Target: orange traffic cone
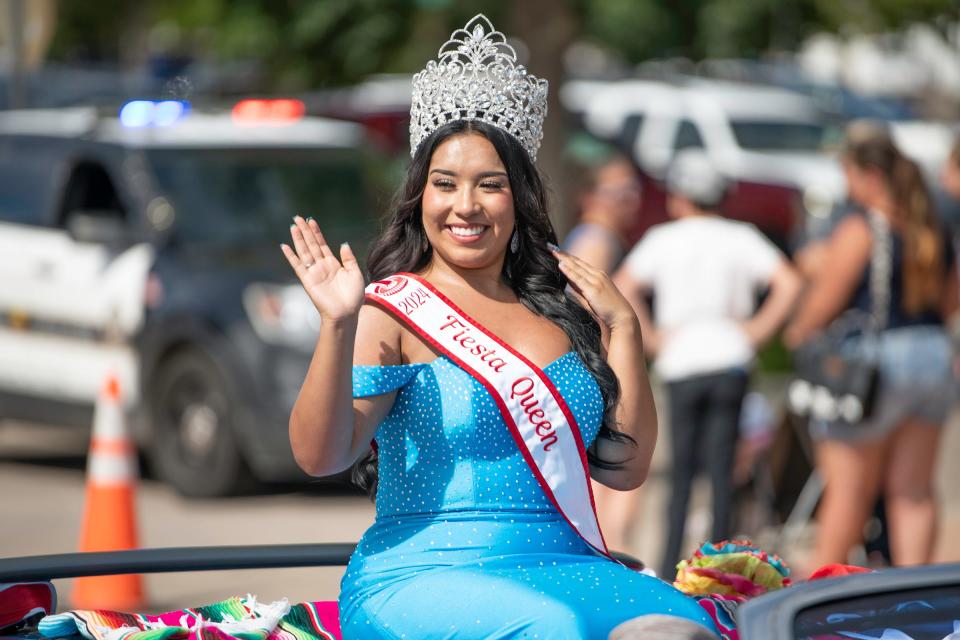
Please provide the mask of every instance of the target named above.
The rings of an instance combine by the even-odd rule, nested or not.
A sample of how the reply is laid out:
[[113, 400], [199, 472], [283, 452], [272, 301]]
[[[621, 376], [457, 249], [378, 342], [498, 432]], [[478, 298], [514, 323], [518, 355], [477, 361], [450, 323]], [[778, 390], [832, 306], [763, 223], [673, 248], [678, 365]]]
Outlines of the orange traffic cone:
[[[88, 460], [85, 505], [81, 532], [80, 551], [87, 552], [133, 549], [137, 547], [137, 538], [135, 508], [135, 485], [137, 474], [136, 452], [127, 434], [118, 381], [112, 373], [106, 378], [95, 408], [94, 423]], [[141, 575], [133, 574], [86, 577], [76, 579], [72, 594], [72, 606], [78, 609], [106, 609], [128, 611], [141, 607], [144, 601]]]

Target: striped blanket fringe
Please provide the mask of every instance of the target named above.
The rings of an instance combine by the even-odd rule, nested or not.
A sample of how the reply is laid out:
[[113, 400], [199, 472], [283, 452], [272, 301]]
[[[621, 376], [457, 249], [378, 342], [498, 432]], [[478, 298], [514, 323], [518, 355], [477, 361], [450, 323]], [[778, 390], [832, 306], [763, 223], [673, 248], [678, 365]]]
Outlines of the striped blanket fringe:
[[269, 604], [259, 603], [254, 596], [234, 597], [210, 605], [173, 611], [157, 615], [147, 615], [101, 610], [75, 610], [44, 617], [39, 624], [38, 631], [44, 638], [60, 638], [79, 635], [88, 640], [341, 640], [336, 602], [299, 603], [291, 606], [286, 599]]
[[743, 598], [731, 596], [717, 595], [697, 596], [695, 598], [698, 603], [707, 613], [715, 625], [720, 634], [721, 640], [739, 640], [739, 635], [736, 625], [736, 609], [744, 602]]

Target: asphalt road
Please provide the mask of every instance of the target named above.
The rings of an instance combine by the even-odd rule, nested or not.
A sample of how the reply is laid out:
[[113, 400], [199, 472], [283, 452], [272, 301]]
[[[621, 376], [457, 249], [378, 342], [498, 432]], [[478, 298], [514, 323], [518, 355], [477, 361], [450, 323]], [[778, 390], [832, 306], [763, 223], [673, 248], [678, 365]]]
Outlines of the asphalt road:
[[[340, 487], [327, 485], [271, 487], [256, 495], [216, 500], [186, 500], [154, 481], [145, 478], [138, 485], [137, 513], [141, 547], [149, 547], [330, 542], [355, 542], [373, 520], [373, 506], [367, 498]], [[77, 430], [0, 422], [0, 557], [70, 552], [77, 549], [83, 504], [86, 433]], [[342, 568], [315, 568], [155, 575], [145, 577], [149, 611], [159, 611], [211, 602], [235, 595], [255, 594], [264, 602], [286, 597], [292, 601], [336, 599]], [[960, 471], [960, 414], [956, 414], [946, 431], [938, 472], [938, 485], [944, 506], [937, 562], [960, 562], [960, 549], [952, 542], [960, 538]], [[630, 551], [656, 567], [662, 539], [662, 516], [669, 488], [662, 475], [669, 439], [663, 436], [654, 463], [654, 472], [640, 494], [641, 510]], [[708, 493], [702, 484], [693, 499], [688, 542], [690, 547], [708, 535], [706, 510]], [[809, 549], [813, 529], [809, 525], [789, 548], [774, 549], [790, 562], [801, 563]], [[58, 585], [63, 603], [69, 601], [70, 580]]]
[[[141, 547], [154, 547], [329, 542], [356, 542], [373, 520], [373, 504], [365, 497], [335, 486], [319, 485], [310, 487], [272, 486], [259, 495], [217, 500], [184, 500], [162, 484], [148, 479], [140, 481], [137, 492], [137, 513]], [[77, 550], [83, 506], [86, 434], [75, 430], [0, 422], [0, 503], [4, 512], [0, 522], [0, 557], [70, 552]], [[156, 611], [213, 602], [234, 595], [256, 594], [262, 602], [286, 597], [296, 601], [336, 599], [343, 570], [336, 568], [308, 568], [148, 575], [144, 581], [150, 609]], [[64, 579], [57, 589], [68, 597], [71, 581]]]

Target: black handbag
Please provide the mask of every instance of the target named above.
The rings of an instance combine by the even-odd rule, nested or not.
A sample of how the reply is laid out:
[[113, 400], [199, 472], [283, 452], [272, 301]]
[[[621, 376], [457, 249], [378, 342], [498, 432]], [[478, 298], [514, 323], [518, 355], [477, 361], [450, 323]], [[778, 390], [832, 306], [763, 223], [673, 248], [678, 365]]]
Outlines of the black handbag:
[[795, 376], [787, 388], [787, 404], [791, 411], [800, 416], [852, 425], [859, 423], [871, 416], [876, 403], [880, 381], [880, 369], [877, 346], [888, 315], [891, 265], [892, 257], [890, 231], [886, 219], [876, 212], [867, 212], [873, 235], [870, 281], [871, 313], [853, 310], [843, 314], [824, 331], [797, 349], [794, 354]]
[[874, 351], [867, 346], [873, 337], [865, 333], [852, 338], [847, 328], [861, 324], [846, 314], [841, 320], [832, 324], [828, 331], [811, 340], [796, 351], [794, 355], [795, 376], [788, 387], [787, 398], [790, 409], [797, 415], [834, 422], [838, 421], [849, 424], [856, 424], [871, 416], [875, 404], [880, 375], [878, 362]]

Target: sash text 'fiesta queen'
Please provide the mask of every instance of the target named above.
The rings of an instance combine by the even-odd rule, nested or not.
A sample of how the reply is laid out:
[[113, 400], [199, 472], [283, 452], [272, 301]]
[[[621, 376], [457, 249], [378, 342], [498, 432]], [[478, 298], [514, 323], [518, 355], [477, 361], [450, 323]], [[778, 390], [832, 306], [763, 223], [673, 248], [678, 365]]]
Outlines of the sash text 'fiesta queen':
[[367, 298], [385, 308], [484, 385], [495, 401], [521, 452], [547, 496], [573, 528], [588, 544], [603, 554], [608, 555], [594, 509], [585, 450], [574, 417], [553, 384], [542, 370], [466, 315], [429, 283], [411, 274], [397, 274], [386, 279], [373, 283], [366, 288]]

